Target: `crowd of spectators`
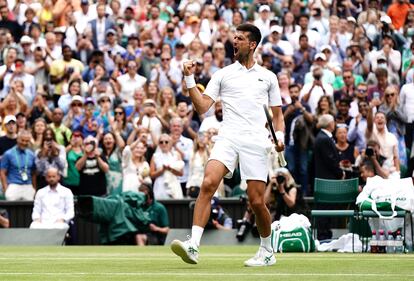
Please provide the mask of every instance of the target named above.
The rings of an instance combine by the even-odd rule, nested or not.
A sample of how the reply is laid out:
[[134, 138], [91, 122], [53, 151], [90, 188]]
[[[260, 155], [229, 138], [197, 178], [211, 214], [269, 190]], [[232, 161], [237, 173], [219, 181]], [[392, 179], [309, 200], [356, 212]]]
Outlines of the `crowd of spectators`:
[[[244, 1], [164, 0], [0, 0], [0, 124], [1, 185], [6, 200], [33, 200], [37, 190], [47, 186], [47, 171], [54, 167], [58, 172], [61, 184], [70, 189], [73, 194], [102, 196], [128, 191], [138, 191], [141, 185], [151, 186], [154, 200], [197, 196], [203, 175], [203, 170], [223, 118], [223, 111], [231, 110], [219, 101], [203, 116], [194, 111], [182, 73], [182, 62], [189, 58], [196, 62], [195, 79], [200, 92], [204, 91], [213, 73], [233, 62], [233, 34], [237, 25], [251, 21], [260, 29], [263, 39], [255, 54], [256, 62], [278, 75], [286, 127], [285, 139], [289, 178], [304, 195], [312, 195], [312, 179], [316, 176], [331, 178], [359, 177], [360, 171], [371, 171], [385, 178], [411, 176], [413, 169], [412, 149], [414, 125], [414, 5], [408, 0], [381, 1], [375, 0], [248, 0]], [[233, 196], [240, 185], [240, 178], [221, 183], [216, 197]], [[329, 153], [324, 145], [318, 150], [318, 135], [322, 132], [334, 140]], [[287, 206], [292, 205], [293, 191], [286, 190]], [[277, 174], [271, 170], [269, 182], [275, 184]], [[275, 168], [275, 156], [270, 154], [271, 169]], [[7, 214], [1, 213], [2, 226]], [[139, 237], [141, 244], [149, 237]]]

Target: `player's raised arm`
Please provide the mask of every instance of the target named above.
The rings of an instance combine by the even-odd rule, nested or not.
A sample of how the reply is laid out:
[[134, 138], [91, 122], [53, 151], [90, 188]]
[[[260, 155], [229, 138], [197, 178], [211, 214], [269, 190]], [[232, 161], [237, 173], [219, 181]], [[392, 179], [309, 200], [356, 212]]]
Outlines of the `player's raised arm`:
[[196, 83], [194, 77], [195, 66], [195, 62], [192, 60], [190, 60], [183, 63], [183, 73], [184, 71], [186, 85], [190, 95], [190, 97], [193, 103], [196, 110], [199, 114], [204, 114], [211, 106], [214, 102], [213, 99], [206, 95], [201, 94], [196, 86]]

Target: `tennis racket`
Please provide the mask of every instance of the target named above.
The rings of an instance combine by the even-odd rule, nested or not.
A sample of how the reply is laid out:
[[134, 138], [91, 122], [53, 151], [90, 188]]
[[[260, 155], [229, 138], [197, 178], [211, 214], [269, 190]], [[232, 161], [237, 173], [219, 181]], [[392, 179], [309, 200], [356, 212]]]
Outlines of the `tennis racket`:
[[[276, 136], [272, 121], [272, 119], [268, 110], [268, 108], [266, 104], [264, 104], [263, 107], [266, 117], [269, 128], [270, 131], [272, 136], [275, 143], [275, 144], [278, 142]], [[287, 164], [287, 163], [284, 156], [283, 151], [279, 152], [277, 152], [278, 154], [278, 160], [279, 164], [281, 167], [285, 167]]]

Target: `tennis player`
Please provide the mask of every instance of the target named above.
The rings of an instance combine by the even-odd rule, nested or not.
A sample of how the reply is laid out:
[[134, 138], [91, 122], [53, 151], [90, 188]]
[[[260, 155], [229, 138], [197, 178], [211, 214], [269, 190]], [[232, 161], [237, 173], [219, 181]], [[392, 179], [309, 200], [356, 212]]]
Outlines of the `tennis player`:
[[269, 105], [273, 114], [273, 122], [277, 135], [276, 151], [284, 151], [284, 121], [281, 107], [282, 103], [276, 75], [270, 71], [258, 65], [253, 56], [256, 48], [261, 40], [261, 34], [258, 28], [251, 24], [243, 24], [237, 27], [233, 43], [236, 62], [214, 73], [204, 93], [200, 94], [194, 80], [195, 63], [189, 60], [183, 64], [185, 79], [192, 101], [198, 113], [204, 114], [217, 99], [221, 99], [223, 106], [223, 121], [210, 157], [205, 169], [205, 173], [200, 192], [195, 205], [191, 237], [186, 241], [174, 240], [171, 245], [172, 251], [189, 264], [198, 264], [199, 247], [204, 228], [210, 216], [211, 200], [223, 177], [231, 177], [236, 165], [240, 165], [241, 178], [247, 181], [247, 194], [252, 208], [256, 216], [256, 222], [261, 238], [260, 246], [255, 256], [244, 262], [246, 266], [269, 266], [276, 263], [271, 243], [271, 218], [264, 199], [265, 187], [268, 173], [267, 158], [272, 146], [268, 131], [265, 127], [266, 117], [263, 111], [263, 104]]

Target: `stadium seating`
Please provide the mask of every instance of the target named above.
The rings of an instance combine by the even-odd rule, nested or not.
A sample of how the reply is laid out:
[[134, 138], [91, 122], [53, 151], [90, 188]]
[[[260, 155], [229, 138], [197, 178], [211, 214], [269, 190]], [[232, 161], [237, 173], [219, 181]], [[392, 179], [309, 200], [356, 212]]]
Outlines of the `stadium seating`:
[[315, 178], [314, 193], [314, 200], [317, 207], [321, 205], [328, 204], [346, 204], [353, 205], [351, 210], [338, 210], [318, 209], [320, 210], [315, 209], [311, 211], [313, 234], [314, 238], [316, 238], [316, 230], [317, 218], [324, 217], [341, 217], [352, 218], [356, 216], [357, 214], [356, 210], [354, 210], [355, 204], [355, 200], [358, 194], [358, 178], [342, 180], [330, 180]]

